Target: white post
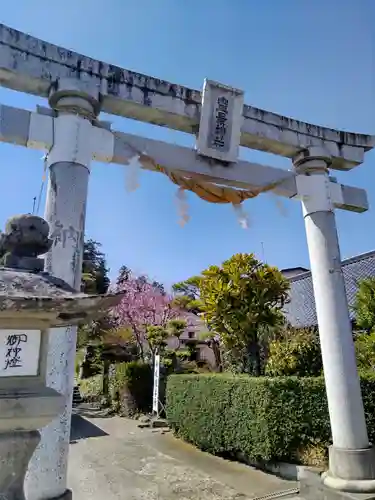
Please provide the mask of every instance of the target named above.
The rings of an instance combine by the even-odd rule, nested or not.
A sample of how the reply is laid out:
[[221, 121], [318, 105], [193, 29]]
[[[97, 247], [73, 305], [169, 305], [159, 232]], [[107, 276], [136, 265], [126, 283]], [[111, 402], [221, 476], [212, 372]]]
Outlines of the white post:
[[154, 355], [154, 371], [153, 392], [153, 405], [152, 409], [157, 419], [159, 416], [159, 391], [160, 369], [160, 356], [158, 353]]
[[[80, 290], [84, 235], [88, 185], [92, 155], [92, 120], [98, 110], [95, 92], [88, 93], [86, 88], [83, 92], [69, 81], [60, 81], [59, 88], [55, 89], [50, 98], [50, 105], [58, 111], [58, 116], [54, 121], [54, 137], [53, 146], [48, 156], [49, 178], [45, 214], [45, 218], [49, 224], [54, 243], [46, 258], [45, 269], [53, 275], [64, 280], [76, 290]], [[67, 472], [74, 377], [74, 366], [76, 347], [76, 327], [54, 329], [50, 330], [47, 370], [47, 386], [54, 388], [65, 397], [65, 410], [59, 417], [41, 431], [41, 442], [31, 461], [26, 482], [27, 500], [38, 500], [56, 498], [71, 498], [71, 491], [67, 489]]]
[[319, 148], [312, 147], [299, 154], [294, 160], [297, 176], [297, 195], [301, 198], [307, 238], [317, 315], [333, 443], [330, 449], [330, 463], [329, 470], [324, 477], [325, 484], [334, 488], [352, 491], [369, 491], [375, 489], [375, 455], [369, 443], [359, 380], [356, 364], [356, 359], [344, 279], [341, 267], [341, 259], [328, 173], [330, 157]]

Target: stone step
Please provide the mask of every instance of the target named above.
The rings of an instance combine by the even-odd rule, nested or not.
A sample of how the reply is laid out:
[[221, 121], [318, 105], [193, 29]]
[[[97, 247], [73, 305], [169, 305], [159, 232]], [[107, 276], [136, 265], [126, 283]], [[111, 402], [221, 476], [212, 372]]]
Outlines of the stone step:
[[80, 393], [79, 388], [77, 385], [75, 385], [73, 391], [73, 406], [75, 406], [81, 403], [82, 403], [83, 400]]

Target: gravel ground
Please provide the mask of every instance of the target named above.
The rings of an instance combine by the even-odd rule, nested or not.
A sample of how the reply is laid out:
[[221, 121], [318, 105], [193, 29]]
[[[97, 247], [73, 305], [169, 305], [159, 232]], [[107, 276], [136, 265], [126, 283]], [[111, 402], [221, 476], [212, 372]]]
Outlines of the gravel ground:
[[247, 500], [297, 487], [295, 482], [283, 480], [241, 464], [224, 460], [199, 451], [193, 447], [176, 439], [169, 433], [165, 433], [161, 430], [139, 429], [136, 422], [118, 417], [94, 416], [95, 412], [88, 412], [84, 410], [73, 415], [70, 456], [69, 461], [69, 486], [73, 491], [73, 499], [78, 500], [113, 500], [121, 498], [128, 500], [225, 500]]

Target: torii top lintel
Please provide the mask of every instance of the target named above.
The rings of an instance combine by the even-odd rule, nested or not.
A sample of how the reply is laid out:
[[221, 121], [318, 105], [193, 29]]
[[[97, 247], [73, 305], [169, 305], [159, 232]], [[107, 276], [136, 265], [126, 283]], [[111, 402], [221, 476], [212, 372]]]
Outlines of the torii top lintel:
[[[51, 83], [62, 78], [74, 78], [100, 89], [102, 100], [102, 110], [108, 113], [130, 118], [194, 134], [198, 132], [201, 106], [201, 92], [102, 62], [43, 41], [21, 32], [0, 24], [0, 85], [26, 93], [47, 97]], [[324, 147], [333, 159], [332, 168], [339, 170], [348, 170], [363, 162], [364, 153], [375, 146], [375, 136], [345, 132], [309, 124], [246, 105], [242, 108], [244, 117], [241, 133], [241, 145], [247, 147], [292, 158], [302, 147], [313, 146]]]

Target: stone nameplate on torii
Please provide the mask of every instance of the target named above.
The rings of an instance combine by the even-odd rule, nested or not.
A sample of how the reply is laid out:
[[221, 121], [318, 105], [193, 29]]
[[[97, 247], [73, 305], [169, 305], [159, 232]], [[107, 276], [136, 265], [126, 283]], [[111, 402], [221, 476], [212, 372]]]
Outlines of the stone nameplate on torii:
[[198, 137], [197, 140], [197, 152], [202, 155], [224, 162], [236, 162], [238, 156], [243, 116], [244, 92], [240, 90], [206, 79], [204, 83], [202, 98], [202, 104]]

